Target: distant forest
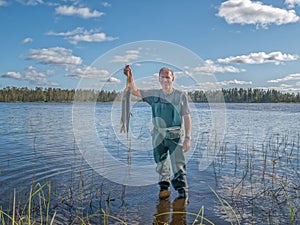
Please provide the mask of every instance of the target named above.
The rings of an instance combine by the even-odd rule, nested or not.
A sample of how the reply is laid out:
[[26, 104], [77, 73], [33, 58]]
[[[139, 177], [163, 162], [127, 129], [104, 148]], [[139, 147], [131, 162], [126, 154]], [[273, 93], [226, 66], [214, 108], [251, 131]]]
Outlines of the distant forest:
[[[107, 102], [111, 102], [115, 100], [119, 93], [115, 91], [75, 90], [55, 88], [46, 88], [36, 87], [35, 89], [11, 87], [0, 89], [0, 102], [73, 102], [75, 97], [77, 101], [88, 101]], [[273, 89], [269, 90], [259, 89], [250, 89], [252, 88], [244, 89], [233, 88], [231, 89], [225, 89], [214, 91], [198, 91], [188, 92], [190, 99], [194, 102], [216, 102], [220, 101], [222, 94], [226, 103], [300, 103], [300, 93], [284, 93]]]

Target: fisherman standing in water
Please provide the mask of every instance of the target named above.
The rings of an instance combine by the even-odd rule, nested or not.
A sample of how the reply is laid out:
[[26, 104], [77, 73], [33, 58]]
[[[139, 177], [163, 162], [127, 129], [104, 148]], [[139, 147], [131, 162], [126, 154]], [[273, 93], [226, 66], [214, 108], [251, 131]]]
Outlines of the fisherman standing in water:
[[[135, 85], [131, 69], [128, 64], [124, 69], [124, 73], [127, 77], [127, 81], [131, 94], [140, 97], [152, 107], [152, 120], [153, 124], [152, 139], [154, 159], [157, 165], [156, 170], [159, 174], [159, 183], [160, 188], [159, 197], [161, 199], [166, 199], [170, 197], [171, 193], [169, 189], [171, 184], [178, 193], [177, 199], [185, 199], [187, 204], [188, 195], [187, 190], [188, 187], [186, 177], [186, 165], [184, 153], [190, 149], [191, 125], [190, 110], [186, 94], [178, 90], [173, 88], [174, 74], [172, 70], [164, 67], [159, 72], [159, 81], [162, 89], [138, 89]], [[171, 180], [171, 166], [174, 174]], [[169, 153], [170, 161], [167, 159]]]

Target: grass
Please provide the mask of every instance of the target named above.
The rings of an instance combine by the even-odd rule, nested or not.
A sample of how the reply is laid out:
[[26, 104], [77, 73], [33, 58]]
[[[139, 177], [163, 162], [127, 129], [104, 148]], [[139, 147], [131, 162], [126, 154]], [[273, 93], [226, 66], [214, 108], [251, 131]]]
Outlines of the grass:
[[0, 207], [0, 220], [3, 225], [7, 224], [18, 225], [25, 225], [41, 224], [50, 225], [54, 224], [56, 213], [55, 211], [51, 217], [50, 212], [50, 203], [51, 205], [50, 196], [51, 191], [49, 182], [43, 185], [39, 183], [35, 185], [30, 187], [29, 197], [25, 203], [21, 205], [20, 201], [17, 202], [15, 189], [14, 191], [12, 211], [10, 212], [4, 212]]
[[240, 222], [238, 217], [236, 213], [230, 204], [226, 200], [221, 198], [217, 193], [217, 192], [210, 187], [211, 191], [214, 193], [218, 200], [221, 204], [222, 205], [222, 209], [223, 209], [227, 216], [228, 221], [229, 219], [230, 224], [236, 224], [240, 225]]
[[[28, 199], [22, 205], [21, 200], [17, 200], [16, 191], [14, 191], [12, 206], [11, 210], [4, 211], [0, 205], [0, 221], [2, 225], [38, 225], [36, 224], [45, 225], [50, 225], [57, 224], [56, 218], [57, 212], [51, 208], [51, 186], [48, 182], [42, 185], [38, 183], [30, 187]], [[100, 224], [94, 221], [102, 221], [102, 224], [107, 225], [111, 222], [124, 225], [132, 224], [110, 214], [110, 210], [108, 206], [106, 209], [101, 208], [98, 211], [91, 214], [86, 213], [86, 215], [76, 215], [73, 220], [68, 222], [68, 224], [73, 225], [78, 224], [83, 225]], [[153, 225], [161, 224], [160, 217], [164, 216], [173, 217], [173, 222], [177, 222], [182, 218], [186, 218], [186, 216], [193, 217], [192, 225], [214, 225], [214, 222], [205, 217], [204, 212], [204, 206], [201, 206], [199, 211], [195, 213], [177, 210], [170, 211], [156, 214], [153, 219]], [[224, 210], [229, 214], [226, 215], [236, 215], [229, 203], [224, 200], [212, 189], [211, 189], [221, 204]], [[237, 216], [234, 217], [237, 223], [230, 220], [232, 225], [235, 224], [239, 224]], [[227, 212], [229, 208], [231, 212]], [[135, 223], [139, 225], [139, 222]], [[168, 222], [163, 224], [169, 224]]]
[[[215, 195], [217, 202], [214, 206], [218, 209], [219, 213], [224, 213], [222, 218], [230, 223], [239, 225], [244, 223], [255, 224], [287, 224], [296, 225], [299, 221], [299, 183], [297, 179], [299, 167], [300, 135], [292, 137], [285, 135], [281, 136], [276, 134], [265, 139], [260, 148], [246, 145], [243, 149], [236, 145], [231, 148], [227, 143], [220, 147], [220, 151], [212, 165], [218, 192], [210, 188], [211, 192]], [[8, 210], [0, 206], [0, 224], [5, 225], [34, 225], [38, 224], [49, 225], [57, 224], [63, 212], [58, 211], [62, 208], [52, 206], [66, 203], [67, 197], [55, 196], [49, 182], [42, 185], [38, 183], [31, 186], [25, 200], [17, 197], [16, 190], [13, 190], [13, 198]], [[72, 215], [67, 224], [80, 224], [84, 225], [97, 224], [108, 224], [112, 221], [119, 224], [133, 224], [127, 221], [135, 216], [125, 217], [112, 215], [110, 203], [111, 190], [104, 191], [103, 185], [93, 193], [94, 185], [94, 173], [90, 177], [93, 181], [88, 181], [81, 164], [80, 168], [77, 189], [69, 187], [70, 198], [72, 203], [67, 207], [72, 208]], [[188, 212], [172, 211], [156, 214], [153, 219], [154, 225], [159, 223], [158, 217], [165, 215], [169, 217], [178, 216], [188, 217], [192, 224], [201, 224], [214, 225], [214, 222], [206, 218], [204, 209], [211, 206], [202, 206], [198, 212]], [[120, 201], [125, 210], [126, 205], [125, 198], [126, 187], [122, 186]], [[89, 207], [93, 209], [92, 202], [98, 200], [99, 204], [95, 212], [84, 210]], [[227, 165], [232, 163], [232, 173], [225, 178], [223, 174], [227, 174]], [[138, 209], [135, 224], [139, 224], [140, 209]], [[295, 177], [290, 176], [290, 168], [295, 170]], [[76, 209], [76, 203], [80, 203], [81, 209]], [[218, 148], [210, 143], [209, 148]], [[21, 197], [26, 195], [21, 192]], [[106, 202], [105, 206], [100, 203]], [[91, 189], [89, 183], [93, 184]], [[86, 196], [87, 189], [89, 193]]]
[[[279, 134], [275, 133], [266, 137], [260, 148], [256, 145], [250, 146], [247, 143], [241, 148], [236, 145], [229, 150], [225, 147], [220, 148], [220, 152], [215, 161], [214, 166], [215, 175], [218, 179], [217, 187], [219, 191], [218, 195], [223, 197], [219, 199], [223, 208], [227, 208], [227, 203], [233, 206], [231, 211], [236, 213], [235, 218], [239, 218], [242, 223], [248, 223], [252, 224], [257, 223], [270, 224], [289, 224], [294, 225], [299, 222], [299, 192], [300, 188], [299, 183], [299, 149], [300, 143], [299, 134]], [[228, 156], [232, 154], [231, 160], [232, 169], [228, 169], [228, 163], [225, 167], [223, 154]], [[228, 171], [235, 171], [232, 177]]]

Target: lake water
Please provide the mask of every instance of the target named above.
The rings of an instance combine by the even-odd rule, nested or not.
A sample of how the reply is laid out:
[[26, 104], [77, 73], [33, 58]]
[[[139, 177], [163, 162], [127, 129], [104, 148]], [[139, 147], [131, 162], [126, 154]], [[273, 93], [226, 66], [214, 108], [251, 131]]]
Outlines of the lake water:
[[[13, 192], [15, 188], [18, 199], [26, 199], [31, 184], [51, 182], [52, 212], [57, 211], [56, 224], [67, 224], [75, 219], [76, 215], [92, 214], [102, 209], [130, 224], [152, 224], [155, 213], [172, 212], [173, 204], [176, 194], [173, 189], [170, 201], [158, 202], [158, 189], [150, 142], [151, 118], [150, 108], [144, 103], [133, 104], [129, 139], [126, 134], [120, 134], [120, 103], [112, 103], [82, 104], [76, 108], [72, 103], [0, 103], [0, 205], [5, 209], [11, 208]], [[230, 224], [230, 217], [235, 224], [235, 218], [216, 196], [227, 201], [234, 210], [241, 224], [292, 224], [292, 220], [299, 225], [300, 186], [300, 158], [300, 104], [225, 104], [226, 110], [219, 117], [225, 119], [226, 125], [215, 119], [210, 104], [192, 104], [193, 131], [192, 147], [187, 156], [188, 163], [189, 203], [184, 210], [187, 215], [172, 213], [165, 219], [176, 224], [183, 224], [182, 219], [191, 225], [194, 221], [195, 214], [204, 209], [204, 216], [216, 224]], [[215, 128], [221, 125], [221, 133], [215, 133]], [[112, 217], [109, 224], [119, 224]], [[104, 223], [100, 216], [95, 223]], [[291, 220], [290, 211], [294, 216]]]

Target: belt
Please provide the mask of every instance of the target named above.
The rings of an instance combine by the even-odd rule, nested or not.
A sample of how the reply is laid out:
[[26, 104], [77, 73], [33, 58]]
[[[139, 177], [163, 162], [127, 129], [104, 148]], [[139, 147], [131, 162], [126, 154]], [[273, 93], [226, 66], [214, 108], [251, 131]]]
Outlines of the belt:
[[179, 138], [183, 135], [183, 131], [181, 127], [177, 126], [173, 127], [163, 128], [157, 128], [156, 126], [153, 130], [158, 132], [164, 136], [164, 138], [169, 139], [175, 139]]

